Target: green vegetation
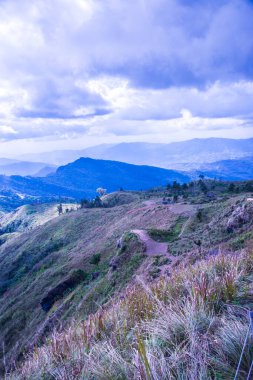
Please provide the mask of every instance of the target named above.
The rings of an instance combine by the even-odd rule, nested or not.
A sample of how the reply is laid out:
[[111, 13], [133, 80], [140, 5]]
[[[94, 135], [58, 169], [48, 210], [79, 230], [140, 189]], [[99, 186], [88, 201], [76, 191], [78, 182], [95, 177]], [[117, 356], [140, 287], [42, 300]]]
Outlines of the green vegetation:
[[[128, 282], [141, 264], [145, 257], [142, 253], [143, 248], [134, 235], [127, 234], [123, 240], [124, 252], [117, 251], [115, 233], [120, 237], [124, 232], [125, 224], [118, 225], [118, 221], [125, 215], [125, 206], [112, 209], [103, 209], [79, 210], [54, 219], [39, 228], [22, 235], [10, 241], [8, 245], [3, 244], [0, 249], [0, 340], [4, 341], [7, 363], [10, 356], [21, 357], [21, 352], [25, 352], [25, 342], [39, 344], [54, 325], [56, 327], [60, 324], [69, 323], [72, 317], [84, 318], [90, 313], [95, 311], [106, 302]], [[109, 262], [116, 257], [116, 267], [113, 271]], [[112, 230], [112, 235], [106, 236], [109, 225]], [[43, 329], [37, 335], [37, 327], [44, 325]], [[84, 276], [76, 276], [80, 273]], [[27, 340], [22, 339], [26, 336]]]
[[224, 200], [224, 197], [230, 198], [232, 194], [235, 195], [253, 192], [253, 181], [231, 182], [226, 182], [218, 180], [212, 179], [205, 179], [204, 176], [200, 175], [200, 178], [187, 184], [181, 184], [175, 181], [171, 184], [167, 185], [166, 191], [163, 195], [169, 197], [173, 202], [175, 202], [182, 200], [196, 204], [200, 204]]
[[248, 244], [250, 244], [253, 240], [253, 234], [251, 230], [250, 232], [248, 232], [241, 234], [232, 240], [230, 244], [231, 249], [234, 251], [240, 250], [246, 248]]
[[101, 255], [102, 254], [98, 253], [96, 254], [95, 254], [91, 257], [90, 264], [97, 265], [98, 265], [101, 259]]
[[102, 199], [98, 196], [96, 196], [93, 200], [83, 199], [81, 199], [80, 203], [80, 207], [83, 208], [98, 208], [105, 207], [105, 206], [101, 200]]
[[183, 225], [186, 222], [187, 218], [183, 217], [179, 217], [176, 221], [176, 223], [168, 230], [151, 229], [149, 232], [150, 237], [156, 241], [161, 242], [173, 242], [178, 239], [179, 236]]

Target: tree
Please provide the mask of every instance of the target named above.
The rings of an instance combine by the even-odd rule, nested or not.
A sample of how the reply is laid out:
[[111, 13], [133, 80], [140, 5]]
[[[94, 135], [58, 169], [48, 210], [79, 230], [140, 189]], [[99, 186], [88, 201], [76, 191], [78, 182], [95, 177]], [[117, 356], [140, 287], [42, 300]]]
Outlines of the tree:
[[247, 181], [243, 188], [245, 190], [243, 191], [252, 192], [253, 190], [253, 185], [252, 181], [248, 181], [248, 183]]
[[82, 199], [81, 198], [80, 203], [81, 208], [88, 208], [90, 203], [87, 199]]
[[175, 194], [173, 197], [173, 201], [175, 204], [178, 200], [178, 195]]
[[99, 196], [98, 196], [93, 200], [92, 207], [98, 208], [96, 207], [102, 207], [103, 205], [101, 200]]
[[201, 222], [203, 218], [203, 214], [202, 209], [198, 209], [196, 216], [199, 222]]
[[96, 189], [96, 191], [99, 195], [101, 197], [106, 194], [107, 190], [107, 189], [100, 187]]
[[57, 207], [58, 214], [61, 215], [63, 212], [63, 207], [61, 202]]
[[173, 188], [175, 190], [179, 190], [181, 186], [177, 181], [173, 181], [172, 189]]
[[188, 199], [189, 195], [187, 192], [184, 192], [183, 195], [183, 199], [186, 199], [184, 200]]
[[203, 179], [199, 180], [199, 186], [202, 192], [205, 194], [208, 192], [208, 189], [204, 181], [202, 180]]
[[234, 183], [230, 183], [229, 188], [228, 186], [228, 191], [233, 193], [235, 190], [235, 184]]

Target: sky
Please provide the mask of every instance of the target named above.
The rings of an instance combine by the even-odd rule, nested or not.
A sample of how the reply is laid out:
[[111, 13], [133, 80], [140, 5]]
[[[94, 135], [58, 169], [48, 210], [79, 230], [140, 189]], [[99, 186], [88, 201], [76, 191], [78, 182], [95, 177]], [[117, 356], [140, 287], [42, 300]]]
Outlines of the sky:
[[253, 138], [253, 1], [239, 0], [19, 0], [0, 0], [0, 157], [16, 157], [21, 154], [62, 149], [79, 149], [98, 144], [128, 141], [167, 142], [206, 137]]

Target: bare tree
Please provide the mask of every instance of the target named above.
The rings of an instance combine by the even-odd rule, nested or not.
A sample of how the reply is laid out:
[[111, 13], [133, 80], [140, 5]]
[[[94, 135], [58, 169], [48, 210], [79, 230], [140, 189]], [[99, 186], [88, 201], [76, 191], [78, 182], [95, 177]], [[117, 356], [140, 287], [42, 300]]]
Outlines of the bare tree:
[[96, 189], [96, 191], [99, 195], [101, 197], [106, 194], [107, 190], [107, 189], [100, 187]]

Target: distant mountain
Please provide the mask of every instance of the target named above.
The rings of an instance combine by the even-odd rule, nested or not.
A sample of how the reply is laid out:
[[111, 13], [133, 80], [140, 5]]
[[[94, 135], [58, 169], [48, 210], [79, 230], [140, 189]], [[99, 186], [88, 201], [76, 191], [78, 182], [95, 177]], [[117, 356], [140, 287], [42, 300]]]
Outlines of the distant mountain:
[[6, 158], [0, 158], [0, 165], [8, 165], [10, 164], [19, 162], [18, 160]]
[[50, 174], [54, 174], [57, 169], [57, 167], [51, 166], [46, 166], [42, 168], [39, 171], [32, 175], [34, 177], [45, 177], [49, 175]]
[[[44, 176], [42, 171], [44, 168], [44, 174], [45, 172], [45, 167], [49, 168], [48, 167], [48, 164], [42, 163], [41, 162], [17, 161], [6, 159], [0, 159], [0, 175], [4, 175], [8, 176], [15, 175], [27, 176], [28, 175], [35, 175], [40, 174], [40, 176]], [[50, 165], [50, 172], [48, 169], [45, 175], [49, 174], [49, 173], [55, 171], [56, 167], [52, 165]]]
[[34, 161], [41, 161], [57, 165], [62, 165], [82, 157], [87, 157], [108, 160], [112, 160], [140, 165], [148, 165], [179, 170], [190, 170], [198, 168], [200, 164], [214, 162], [222, 160], [244, 158], [242, 157], [253, 156], [253, 138], [249, 139], [242, 139], [209, 138], [205, 139], [196, 139], [185, 141], [166, 144], [137, 142], [133, 143], [107, 144], [97, 146], [81, 150], [74, 151], [72, 150], [49, 152], [22, 156], [22, 159]]
[[188, 182], [190, 177], [182, 173], [171, 170], [147, 166], [140, 166], [113, 161], [100, 160], [96, 160], [88, 158], [81, 158], [76, 161], [68, 165], [59, 167], [56, 172], [46, 177], [10, 176], [0, 176], [0, 204], [8, 204], [9, 198], [16, 206], [27, 203], [27, 198], [30, 202], [40, 198], [44, 200], [52, 199], [55, 197], [69, 197], [77, 199], [84, 197], [90, 198], [95, 196], [97, 187], [104, 187], [110, 192], [117, 190], [121, 187], [127, 190], [136, 190], [147, 189], [163, 185], [173, 181], [184, 182]]
[[101, 186], [106, 187], [109, 192], [117, 190], [121, 187], [127, 190], [135, 190], [146, 189], [158, 186], [164, 185], [175, 180], [179, 182], [189, 182], [189, 176], [182, 173], [171, 170], [148, 166], [140, 166], [114, 161], [102, 160], [98, 160], [87, 158], [81, 158], [72, 163], [57, 169], [56, 173], [45, 178], [44, 182], [65, 188], [75, 196], [87, 195], [88, 196], [93, 196], [96, 188]]
[[210, 178], [215, 178], [225, 180], [253, 180], [253, 156], [251, 157], [247, 157], [242, 159], [232, 160], [224, 160], [212, 163], [206, 164], [201, 166], [198, 172], [199, 174], [201, 173]]
[[33, 154], [27, 154], [20, 156], [20, 159], [29, 161], [34, 162], [44, 162], [51, 165], [57, 165], [55, 166], [65, 165], [78, 159], [82, 157], [97, 158], [102, 158], [102, 157], [108, 149], [114, 146], [114, 144], [103, 144], [95, 147], [88, 148], [80, 150], [60, 150], [49, 152], [45, 152]]

